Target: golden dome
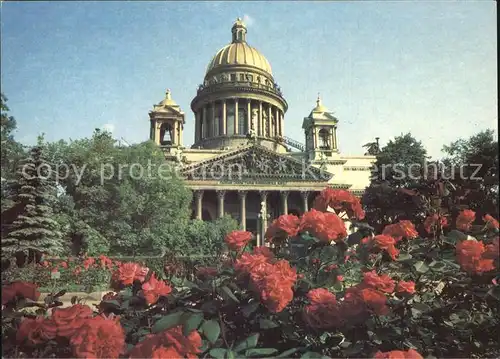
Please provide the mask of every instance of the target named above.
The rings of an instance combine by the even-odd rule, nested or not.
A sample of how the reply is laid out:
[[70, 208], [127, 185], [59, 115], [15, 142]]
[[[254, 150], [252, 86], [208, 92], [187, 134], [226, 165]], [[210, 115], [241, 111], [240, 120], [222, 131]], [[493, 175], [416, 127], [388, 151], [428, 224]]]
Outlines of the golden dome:
[[246, 28], [242, 20], [238, 17], [232, 28], [232, 42], [219, 50], [210, 62], [207, 68], [207, 73], [218, 67], [224, 67], [234, 65], [252, 66], [264, 71], [270, 75], [272, 75], [271, 66], [267, 59], [255, 48], [247, 44], [246, 39]]
[[317, 107], [313, 108], [312, 112], [316, 112], [321, 113], [329, 112], [327, 108], [322, 104], [321, 99], [318, 93], [318, 97], [316, 101], [316, 106]]

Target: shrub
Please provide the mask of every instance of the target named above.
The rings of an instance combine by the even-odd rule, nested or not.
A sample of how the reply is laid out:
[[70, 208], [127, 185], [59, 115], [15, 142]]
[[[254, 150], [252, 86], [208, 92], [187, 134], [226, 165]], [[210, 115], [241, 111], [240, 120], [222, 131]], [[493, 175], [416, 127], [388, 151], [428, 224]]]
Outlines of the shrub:
[[[443, 223], [438, 219], [430, 227], [432, 234], [421, 238], [410, 221], [398, 221], [379, 233], [369, 233], [358, 243], [351, 243], [352, 236], [342, 238], [342, 222], [335, 219], [335, 210], [327, 215], [314, 209], [296, 220], [288, 217], [273, 222], [267, 236], [274, 246], [249, 249], [246, 233], [236, 232], [228, 234], [226, 240], [234, 250], [208, 267], [197, 267], [196, 274], [174, 273], [166, 281], [141, 263], [120, 263], [113, 271], [114, 290], [92, 312], [76, 303], [67, 309], [55, 308], [50, 316], [19, 315], [21, 307], [35, 304], [10, 287], [4, 287], [9, 295], [5, 303], [3, 331], [4, 356], [13, 357], [110, 357], [210, 357], [214, 358], [289, 357], [313, 358], [334, 357], [413, 357], [497, 357], [500, 351], [495, 332], [500, 323], [498, 309], [500, 294], [498, 283], [498, 224], [490, 219], [480, 227], [464, 226], [464, 219], [471, 220], [471, 212], [464, 213], [458, 223], [467, 232], [457, 231], [457, 223], [450, 223], [445, 236], [438, 227]], [[40, 307], [40, 314], [57, 305], [58, 292]], [[290, 245], [300, 239], [306, 256], [290, 249]], [[97, 328], [107, 328], [103, 336], [96, 335], [91, 323]]]

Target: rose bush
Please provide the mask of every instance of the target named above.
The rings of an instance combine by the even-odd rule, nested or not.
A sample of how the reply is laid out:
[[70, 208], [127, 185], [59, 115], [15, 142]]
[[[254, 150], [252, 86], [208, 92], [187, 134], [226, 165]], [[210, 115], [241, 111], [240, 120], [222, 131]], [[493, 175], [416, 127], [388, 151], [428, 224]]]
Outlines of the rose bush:
[[[280, 217], [270, 225], [265, 237], [273, 246], [249, 248], [250, 234], [240, 231], [231, 232], [225, 239], [231, 255], [225, 260], [198, 268], [195, 276], [172, 275], [167, 278], [139, 263], [119, 263], [113, 270], [112, 280], [114, 289], [93, 309], [75, 301], [69, 308], [58, 308], [60, 293], [53, 294], [43, 303], [36, 302], [36, 292], [30, 284], [5, 284], [2, 289], [8, 299], [2, 300], [4, 357], [158, 358], [210, 357], [215, 358], [290, 357], [313, 358], [343, 357], [350, 358], [498, 357], [500, 350], [496, 334], [499, 323], [499, 259], [498, 222], [493, 218], [478, 219], [467, 209], [452, 222], [444, 222], [442, 213], [429, 210], [428, 235], [422, 237], [409, 219], [401, 219], [376, 234], [365, 224], [363, 240], [356, 240], [357, 233], [348, 236], [344, 223], [337, 215], [339, 211], [346, 213], [354, 222], [364, 216], [353, 195], [327, 188], [315, 203], [315, 207], [300, 218], [289, 215]], [[23, 311], [27, 306], [37, 306], [36, 314]], [[483, 225], [473, 225], [479, 220], [483, 220]]]

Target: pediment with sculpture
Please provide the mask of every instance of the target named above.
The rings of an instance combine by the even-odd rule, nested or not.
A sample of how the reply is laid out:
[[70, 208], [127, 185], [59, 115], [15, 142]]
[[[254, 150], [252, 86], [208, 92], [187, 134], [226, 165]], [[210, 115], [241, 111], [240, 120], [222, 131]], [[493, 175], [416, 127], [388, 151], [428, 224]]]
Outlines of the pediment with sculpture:
[[250, 179], [266, 181], [266, 179], [274, 179], [279, 181], [308, 182], [326, 182], [334, 176], [332, 174], [321, 169], [313, 166], [306, 160], [300, 161], [277, 153], [257, 144], [253, 144], [215, 157], [186, 166], [181, 171], [186, 180], [217, 180], [221, 181], [229, 179], [242, 179], [240, 180]]

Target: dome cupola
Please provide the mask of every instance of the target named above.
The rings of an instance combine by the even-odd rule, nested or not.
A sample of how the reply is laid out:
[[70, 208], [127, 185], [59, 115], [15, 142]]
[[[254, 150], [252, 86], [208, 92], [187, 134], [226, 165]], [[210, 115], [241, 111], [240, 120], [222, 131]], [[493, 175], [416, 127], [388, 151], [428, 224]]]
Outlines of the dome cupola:
[[284, 114], [288, 107], [279, 87], [273, 77], [270, 64], [264, 55], [255, 48], [249, 45], [247, 41], [247, 27], [239, 17], [233, 24], [231, 30], [231, 42], [219, 50], [212, 58], [207, 67], [203, 82], [199, 85], [196, 97], [191, 101], [191, 107], [196, 116], [195, 139], [193, 147], [218, 149], [225, 148], [233, 148], [247, 143], [249, 135], [263, 145], [274, 148], [278, 151], [284, 151], [285, 147], [282, 141], [284, 121]]

